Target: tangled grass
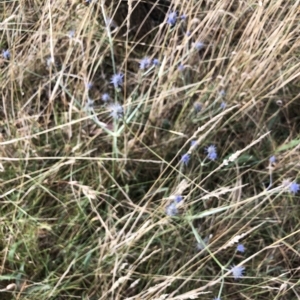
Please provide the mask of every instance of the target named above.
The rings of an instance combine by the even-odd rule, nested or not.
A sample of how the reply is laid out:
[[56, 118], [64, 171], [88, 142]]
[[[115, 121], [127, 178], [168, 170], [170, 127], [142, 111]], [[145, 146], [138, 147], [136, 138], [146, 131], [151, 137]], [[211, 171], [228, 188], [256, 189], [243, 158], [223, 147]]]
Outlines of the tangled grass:
[[226, 1], [175, 1], [82, 1], [2, 0], [0, 9], [1, 55], [0, 67], [1, 99], [0, 168], [1, 172], [0, 283], [1, 299], [56, 299], [126, 299], [130, 300], [197, 299], [267, 299], [300, 299], [300, 270], [299, 137], [300, 1]]

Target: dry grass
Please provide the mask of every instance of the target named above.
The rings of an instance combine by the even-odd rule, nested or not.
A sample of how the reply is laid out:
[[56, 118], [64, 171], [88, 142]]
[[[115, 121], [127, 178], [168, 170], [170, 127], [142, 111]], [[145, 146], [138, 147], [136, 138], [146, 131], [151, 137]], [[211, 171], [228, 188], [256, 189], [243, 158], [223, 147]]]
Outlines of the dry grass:
[[[0, 169], [1, 173], [0, 282], [1, 299], [90, 299], [144, 299], [214, 299], [300, 299], [299, 279], [300, 275], [300, 216], [299, 193], [294, 195], [288, 191], [287, 180], [300, 182], [299, 145], [300, 1], [143, 1], [102, 2], [21, 0], [0, 2], [0, 51], [9, 49], [10, 60], [2, 54], [0, 65], [1, 102]], [[103, 93], [109, 93], [112, 102], [122, 103], [124, 117], [113, 121], [108, 106], [101, 99]], [[165, 209], [179, 193], [184, 198], [178, 205], [179, 214], [174, 217], [167, 216]], [[140, 59], [146, 56], [159, 59], [161, 65], [139, 70]], [[245, 266], [245, 275], [236, 281], [229, 270], [232, 264]], [[217, 146], [218, 159], [212, 162], [206, 157], [205, 148], [212, 144]], [[112, 74], [124, 73], [124, 83], [119, 90], [110, 83]], [[178, 12], [178, 20], [174, 28], [165, 23], [171, 10]], [[191, 155], [187, 167], [180, 160], [184, 152]], [[244, 243], [245, 253], [236, 253], [237, 242]], [[195, 47], [197, 42], [203, 42], [206, 46], [198, 52]], [[104, 23], [111, 17], [114, 21], [108, 30]], [[277, 156], [274, 165], [268, 162], [272, 155]], [[194, 110], [197, 103], [202, 105], [201, 112]], [[197, 140], [196, 146], [190, 146], [192, 140]], [[186, 21], [180, 20], [182, 14], [186, 15]]]

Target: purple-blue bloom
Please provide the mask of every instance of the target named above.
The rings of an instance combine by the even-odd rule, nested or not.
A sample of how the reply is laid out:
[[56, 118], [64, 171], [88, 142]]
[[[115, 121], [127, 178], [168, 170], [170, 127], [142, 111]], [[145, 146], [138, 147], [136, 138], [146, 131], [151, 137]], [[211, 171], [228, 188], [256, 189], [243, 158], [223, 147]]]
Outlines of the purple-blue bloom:
[[108, 102], [110, 99], [110, 97], [108, 93], [104, 93], [101, 98], [103, 102]]
[[274, 155], [269, 158], [269, 162], [272, 164], [275, 163], [276, 159], [276, 157]]
[[225, 109], [227, 105], [226, 102], [222, 101], [221, 105], [220, 103], [220, 108], [224, 110]]
[[181, 20], [185, 21], [187, 17], [185, 14], [182, 14], [180, 17]]
[[236, 248], [237, 252], [245, 253], [243, 252], [245, 252], [245, 248], [243, 244], [238, 244]]
[[86, 85], [88, 90], [90, 90], [92, 88], [93, 84], [92, 82], [88, 82], [87, 85]]
[[147, 68], [151, 65], [151, 59], [147, 57], [143, 58], [140, 62], [140, 69], [143, 70]]
[[237, 266], [233, 265], [232, 267], [231, 265], [231, 271], [234, 278], [236, 280], [242, 277], [243, 277], [244, 274], [243, 273], [245, 269], [245, 267], [241, 266]]
[[216, 160], [217, 158], [216, 146], [215, 145], [212, 145], [208, 146], [205, 150], [206, 154], [207, 152], [207, 157], [211, 160]]
[[185, 67], [181, 62], [178, 67], [179, 72], [180, 71], [183, 71]]
[[190, 158], [190, 154], [186, 153], [187, 154], [183, 154], [181, 158], [181, 162], [186, 166], [188, 165]]
[[196, 50], [200, 51], [201, 50], [205, 47], [205, 44], [202, 42], [199, 41], [195, 43], [195, 46]]
[[197, 142], [197, 140], [192, 140], [191, 143], [191, 147], [192, 147], [196, 146]]
[[114, 103], [116, 104], [111, 104], [109, 107], [110, 112], [110, 116], [114, 118], [114, 119], [118, 119], [122, 117], [124, 112], [123, 109], [123, 107], [118, 103]]
[[2, 55], [4, 59], [9, 60], [10, 58], [10, 52], [8, 48], [7, 50], [3, 50], [2, 53]]
[[166, 209], [166, 213], [167, 215], [172, 217], [173, 216], [174, 216], [178, 214], [178, 210], [176, 204], [173, 202], [167, 206]]
[[183, 198], [182, 195], [175, 195], [174, 200], [177, 204], [178, 203], [181, 202]]
[[190, 30], [189, 32], [188, 30], [186, 33], [187, 36], [190, 36], [191, 34]]
[[177, 15], [176, 11], [173, 11], [168, 14], [167, 23], [172, 26], [174, 26], [176, 23], [177, 19]]
[[153, 58], [153, 65], [157, 66], [161, 65], [160, 64], [159, 60], [155, 58], [154, 60]]
[[221, 298], [220, 297], [216, 297], [212, 300], [221, 300]]
[[124, 75], [121, 73], [117, 73], [119, 74], [115, 74], [111, 77], [111, 81], [110, 81], [114, 86], [116, 89], [123, 84], [123, 79]]
[[201, 111], [202, 107], [202, 106], [199, 102], [195, 102], [194, 104], [194, 108], [197, 113], [199, 113]]
[[295, 183], [297, 182], [292, 182], [291, 184], [290, 182], [289, 189], [292, 194], [296, 194], [299, 190], [300, 188], [299, 184]]

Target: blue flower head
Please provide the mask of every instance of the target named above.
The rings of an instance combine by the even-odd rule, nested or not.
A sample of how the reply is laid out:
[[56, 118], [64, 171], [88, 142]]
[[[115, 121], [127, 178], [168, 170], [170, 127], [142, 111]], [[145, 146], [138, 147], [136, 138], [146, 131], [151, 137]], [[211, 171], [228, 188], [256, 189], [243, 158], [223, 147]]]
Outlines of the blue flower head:
[[245, 267], [241, 266], [236, 266], [234, 265], [231, 267], [231, 271], [233, 276], [235, 280], [242, 278], [244, 276], [243, 272], [244, 274]]
[[216, 297], [212, 300], [221, 300], [221, 298], [220, 297]]
[[269, 162], [272, 164], [274, 164], [276, 160], [276, 157], [274, 155], [269, 158]]
[[187, 154], [183, 154], [181, 158], [181, 162], [186, 166], [188, 165], [190, 158], [190, 154], [186, 153]]
[[122, 86], [123, 82], [123, 77], [125, 76], [121, 73], [117, 73], [119, 74], [115, 74], [111, 77], [111, 81], [110, 81], [114, 86], [116, 89], [121, 86]]
[[68, 34], [69, 38], [73, 38], [75, 35], [75, 30], [70, 30]]
[[174, 200], [177, 204], [178, 203], [182, 201], [183, 199], [182, 195], [175, 195]]
[[225, 109], [227, 105], [226, 102], [222, 101], [221, 105], [220, 103], [220, 108], [224, 110]]
[[89, 90], [93, 87], [93, 83], [92, 82], [88, 82], [86, 85], [88, 90]]
[[197, 51], [199, 51], [203, 49], [204, 49], [205, 45], [203, 42], [198, 41], [198, 42], [195, 43], [195, 47]]
[[171, 216], [176, 216], [178, 214], [178, 210], [175, 203], [173, 202], [167, 206], [166, 209], [166, 213], [167, 215], [173, 217]]
[[243, 244], [238, 244], [236, 248], [236, 251], [239, 252], [244, 253], [245, 252], [245, 248]]
[[180, 71], [183, 71], [185, 67], [181, 62], [178, 67], [179, 72]]
[[111, 104], [109, 107], [110, 112], [110, 116], [114, 118], [112, 119], [118, 119], [123, 117], [123, 112], [124, 114], [123, 107], [118, 103], [114, 103], [116, 104]]
[[103, 102], [108, 102], [110, 99], [110, 97], [108, 93], [104, 93], [101, 98]]
[[193, 147], [197, 145], [197, 140], [192, 140], [191, 143], [191, 147]]
[[191, 31], [187, 31], [186, 34], [188, 36], [192, 35], [191, 34]]
[[299, 190], [300, 188], [299, 184], [298, 184], [294, 181], [295, 182], [291, 182], [289, 186], [289, 189], [292, 194], [296, 194]]
[[207, 157], [211, 160], [216, 160], [217, 158], [216, 146], [215, 145], [212, 145], [208, 146], [205, 150], [206, 154], [207, 152]]
[[143, 58], [140, 62], [140, 69], [143, 70], [147, 68], [151, 65], [151, 59], [147, 57]]
[[202, 107], [202, 106], [199, 102], [195, 102], [194, 104], [194, 108], [197, 114], [198, 113], [201, 111]]
[[153, 58], [153, 65], [155, 66], [159, 66], [160, 64], [159, 60], [155, 58], [154, 60]]
[[10, 58], [10, 52], [8, 48], [7, 50], [3, 50], [2, 53], [2, 55], [5, 60], [9, 60]]
[[180, 17], [181, 20], [185, 21], [187, 17], [185, 14], [182, 14]]
[[176, 23], [177, 19], [177, 15], [176, 11], [173, 11], [168, 14], [167, 23], [172, 26], [174, 26]]

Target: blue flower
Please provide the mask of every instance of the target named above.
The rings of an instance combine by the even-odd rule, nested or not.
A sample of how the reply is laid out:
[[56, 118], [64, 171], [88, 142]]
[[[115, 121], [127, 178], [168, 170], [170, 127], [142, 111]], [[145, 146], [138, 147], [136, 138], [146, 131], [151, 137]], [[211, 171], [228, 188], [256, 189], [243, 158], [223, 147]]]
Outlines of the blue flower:
[[183, 71], [185, 67], [181, 62], [178, 67], [179, 72], [180, 71]]
[[140, 69], [143, 70], [147, 68], [151, 65], [151, 59], [147, 57], [143, 58], [140, 62]]
[[167, 206], [166, 209], [166, 213], [167, 215], [173, 217], [171, 216], [176, 216], [178, 214], [178, 210], [175, 203], [173, 202]]
[[186, 33], [187, 36], [190, 36], [191, 34], [190, 30], [189, 32], [188, 30]]
[[292, 194], [296, 194], [299, 190], [300, 188], [299, 184], [295, 183], [297, 182], [292, 182], [291, 184], [290, 182], [289, 189]]
[[75, 30], [70, 30], [68, 34], [69, 37], [72, 38], [75, 36]]
[[90, 90], [92, 88], [93, 84], [92, 82], [88, 82], [87, 85], [86, 85], [88, 90]]
[[194, 104], [194, 108], [197, 113], [199, 113], [201, 111], [202, 107], [202, 106], [199, 102], [195, 102]]
[[205, 44], [202, 42], [199, 41], [195, 43], [195, 46], [196, 50], [200, 51], [201, 50], [205, 47]]
[[159, 66], [160, 64], [159, 60], [155, 58], [154, 60], [153, 58], [153, 65], [155, 66]]
[[111, 104], [109, 107], [110, 112], [110, 116], [114, 118], [114, 119], [118, 119], [122, 117], [124, 112], [123, 109], [123, 107], [118, 103], [114, 103], [116, 104]]
[[224, 110], [225, 109], [227, 105], [226, 102], [222, 101], [221, 105], [220, 103], [220, 108]]
[[8, 48], [7, 50], [3, 50], [2, 53], [2, 55], [4, 59], [9, 60], [10, 58], [10, 52]]
[[110, 99], [110, 97], [108, 93], [104, 93], [101, 98], [103, 102], [108, 102]]
[[119, 74], [114, 74], [111, 78], [110, 84], [111, 83], [112, 83], [116, 89], [120, 86], [122, 86], [123, 82], [123, 77], [125, 76], [121, 73], [117, 73]]
[[276, 160], [276, 157], [274, 155], [269, 158], [269, 162], [272, 164], [274, 164]]
[[237, 252], [245, 253], [243, 252], [245, 252], [245, 248], [243, 244], [238, 244], [236, 248]]
[[191, 143], [191, 147], [193, 147], [197, 145], [197, 140], [192, 140]]
[[180, 195], [175, 195], [174, 200], [177, 204], [178, 203], [182, 201], [183, 197]]
[[187, 17], [185, 14], [182, 14], [180, 17], [181, 20], [185, 21]]
[[221, 298], [220, 297], [216, 297], [212, 300], [221, 300]]
[[187, 154], [183, 154], [181, 158], [181, 162], [186, 166], [187, 166], [190, 159], [190, 154], [186, 153]]
[[243, 273], [245, 269], [245, 267], [241, 266], [237, 266], [234, 265], [231, 267], [231, 271], [234, 278], [236, 280], [242, 277], [243, 277], [244, 274]]
[[177, 15], [176, 11], [173, 11], [168, 14], [167, 23], [172, 26], [174, 26], [176, 23], [177, 19]]
[[207, 152], [207, 157], [211, 160], [216, 160], [217, 158], [216, 146], [215, 145], [212, 145], [208, 146], [205, 150], [206, 154]]

